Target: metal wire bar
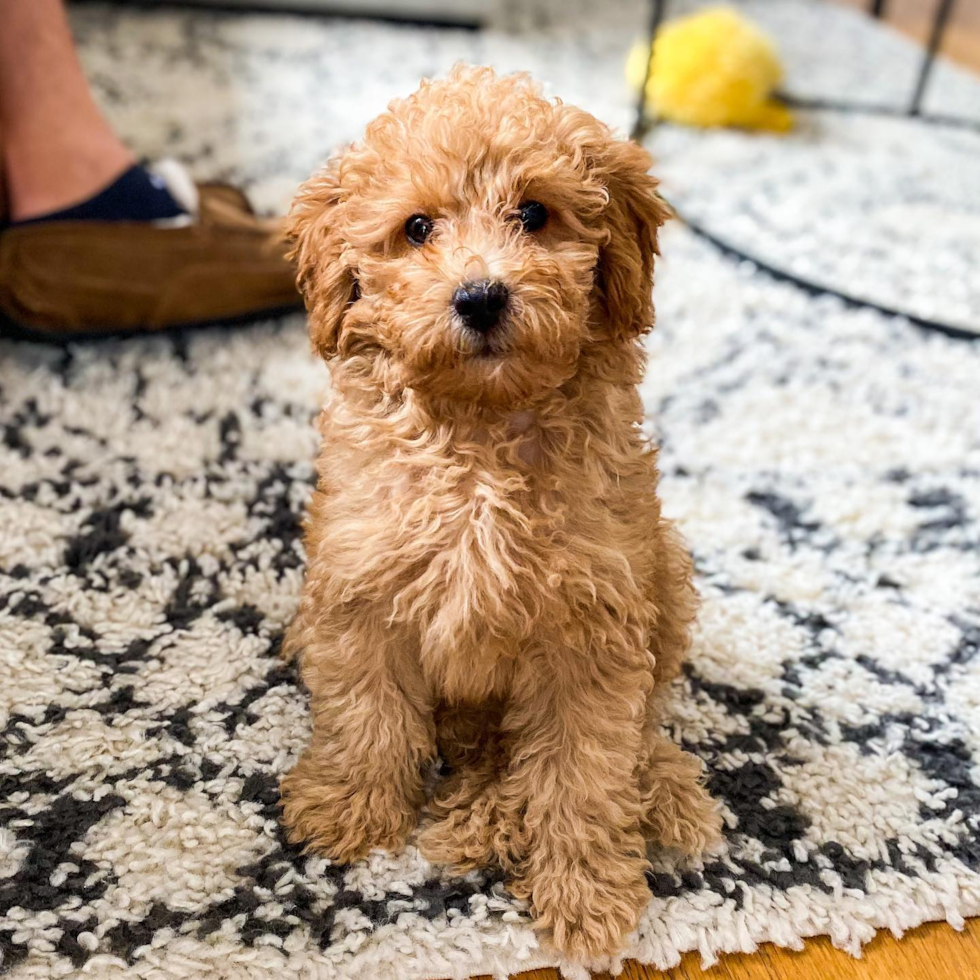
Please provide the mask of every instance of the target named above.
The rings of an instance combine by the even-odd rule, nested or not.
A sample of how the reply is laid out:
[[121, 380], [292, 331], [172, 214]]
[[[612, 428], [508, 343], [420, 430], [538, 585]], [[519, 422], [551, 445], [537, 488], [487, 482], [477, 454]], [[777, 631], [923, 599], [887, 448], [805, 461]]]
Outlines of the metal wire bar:
[[666, 4], [665, 0], [652, 0], [648, 30], [648, 45], [646, 71], [637, 99], [634, 127], [630, 135], [634, 141], [640, 141], [648, 129], [649, 123], [647, 100], [647, 91], [653, 68], [653, 45], [663, 18]]
[[940, 0], [933, 23], [926, 53], [923, 60], [908, 114], [915, 116], [920, 114], [921, 106], [927, 84], [931, 74], [944, 32], [954, 5], [954, 0]]

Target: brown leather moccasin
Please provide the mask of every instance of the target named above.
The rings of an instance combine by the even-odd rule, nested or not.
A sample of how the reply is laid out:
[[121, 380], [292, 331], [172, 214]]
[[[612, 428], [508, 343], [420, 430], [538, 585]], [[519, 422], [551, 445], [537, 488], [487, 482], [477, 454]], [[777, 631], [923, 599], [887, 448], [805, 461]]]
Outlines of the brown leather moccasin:
[[287, 260], [277, 220], [258, 218], [239, 189], [223, 184], [198, 185], [195, 213], [180, 225], [136, 222], [56, 221], [11, 226], [0, 233], [0, 334], [5, 320], [18, 331], [62, 339], [102, 334], [140, 332], [209, 323], [252, 320], [302, 307], [293, 267]]

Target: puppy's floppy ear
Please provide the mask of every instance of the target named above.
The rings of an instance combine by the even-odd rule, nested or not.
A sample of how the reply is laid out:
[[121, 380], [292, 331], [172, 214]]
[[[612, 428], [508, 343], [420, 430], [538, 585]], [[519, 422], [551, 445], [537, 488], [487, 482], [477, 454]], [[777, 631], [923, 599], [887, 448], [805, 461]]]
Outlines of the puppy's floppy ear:
[[600, 247], [596, 285], [600, 307], [605, 316], [607, 328], [615, 339], [623, 339], [638, 336], [652, 327], [654, 318], [652, 298], [654, 258], [658, 253], [657, 230], [670, 215], [670, 208], [656, 192], [657, 182], [648, 172], [652, 163], [649, 153], [635, 143], [609, 139], [596, 161], [603, 174], [609, 195], [609, 204], [605, 211], [608, 238]]
[[310, 334], [313, 347], [325, 360], [337, 355], [342, 322], [346, 309], [357, 296], [357, 282], [348, 264], [341, 231], [344, 207], [340, 183], [341, 156], [336, 156], [301, 186], [286, 221], [286, 237], [291, 246], [290, 256], [297, 263], [297, 284], [305, 299], [310, 316]]

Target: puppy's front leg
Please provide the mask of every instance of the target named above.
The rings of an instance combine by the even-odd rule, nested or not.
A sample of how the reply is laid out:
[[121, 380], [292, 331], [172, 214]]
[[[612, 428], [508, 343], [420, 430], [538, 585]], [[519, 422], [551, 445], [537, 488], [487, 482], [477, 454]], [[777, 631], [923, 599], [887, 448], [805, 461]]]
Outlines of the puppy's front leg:
[[311, 694], [313, 737], [294, 768], [282, 780], [283, 821], [293, 842], [306, 841], [311, 848], [341, 863], [357, 860], [375, 848], [398, 849], [415, 825], [423, 797], [421, 767], [434, 753], [434, 728], [423, 682], [389, 630], [365, 615], [325, 640], [309, 642], [303, 654], [302, 676]]
[[651, 899], [644, 875], [648, 865], [640, 829], [640, 803], [635, 773], [646, 694], [651, 685], [648, 661], [642, 652], [608, 647], [601, 649], [543, 649], [529, 655], [521, 665], [503, 727], [514, 734], [510, 768], [500, 788], [509, 809], [523, 809], [527, 849], [525, 861], [511, 890], [530, 901], [537, 925], [551, 930], [555, 947], [578, 960], [616, 952]]

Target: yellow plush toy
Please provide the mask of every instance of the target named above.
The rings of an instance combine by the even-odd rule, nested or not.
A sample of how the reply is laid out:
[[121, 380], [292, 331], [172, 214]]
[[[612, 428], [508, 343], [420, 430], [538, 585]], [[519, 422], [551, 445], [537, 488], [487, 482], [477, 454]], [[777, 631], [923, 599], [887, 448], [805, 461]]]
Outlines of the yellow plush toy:
[[[647, 86], [647, 101], [657, 116], [674, 122], [703, 127], [727, 126], [783, 132], [791, 128], [793, 121], [789, 110], [770, 96], [782, 78], [782, 70], [772, 41], [730, 7], [718, 7], [665, 24], [654, 40], [652, 74]], [[638, 91], [646, 73], [648, 48], [641, 43], [631, 52], [627, 65], [627, 78]]]

